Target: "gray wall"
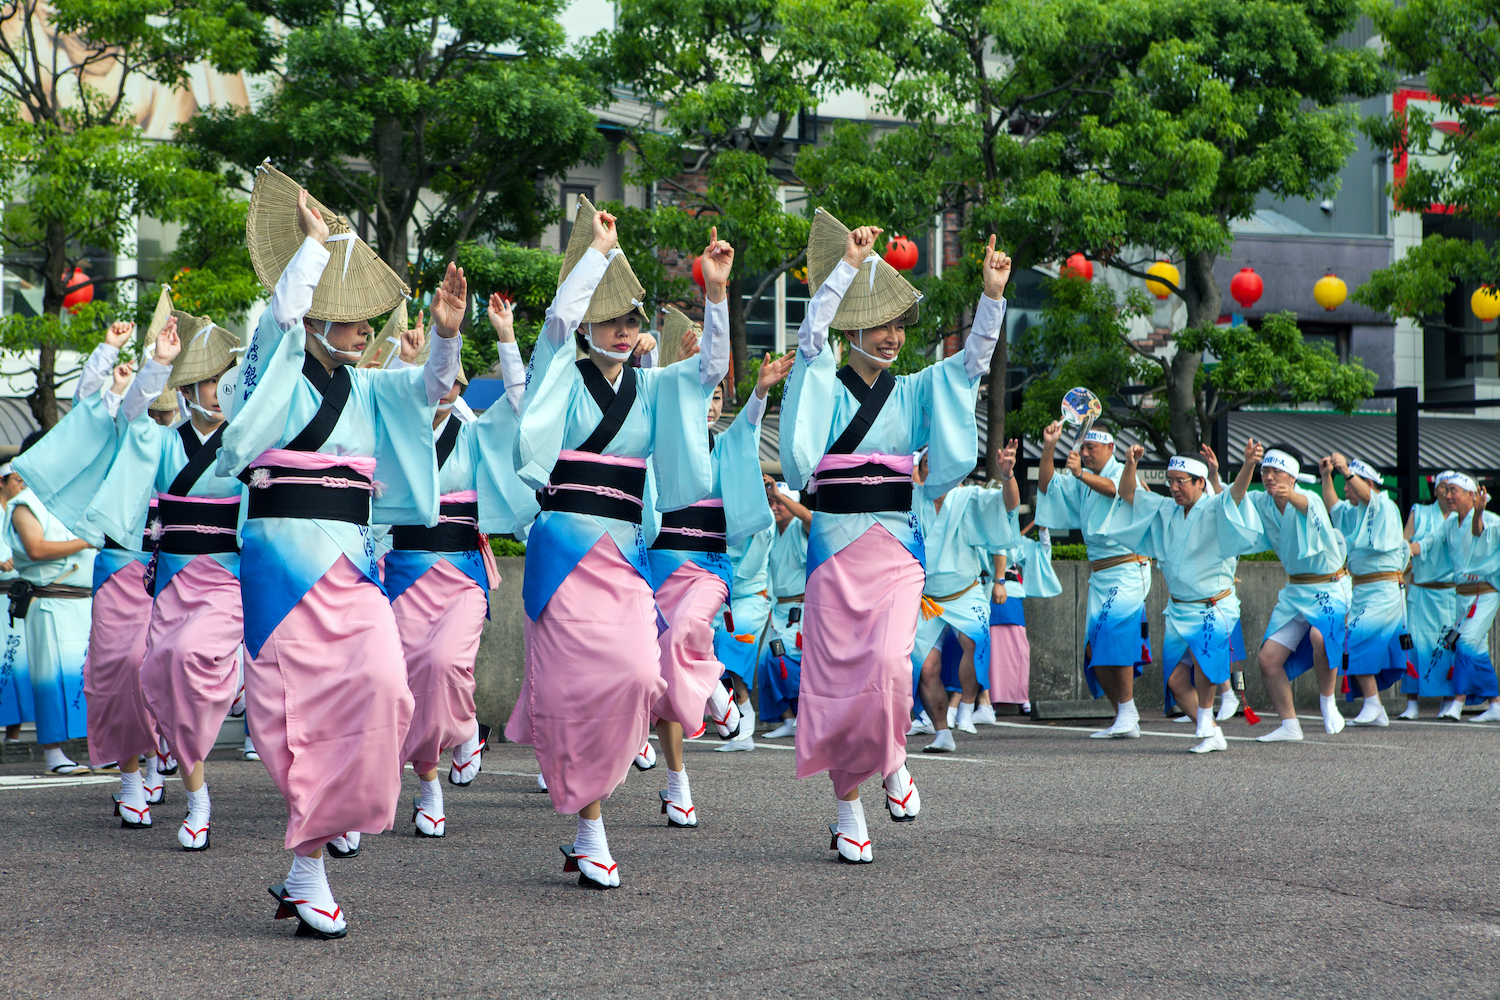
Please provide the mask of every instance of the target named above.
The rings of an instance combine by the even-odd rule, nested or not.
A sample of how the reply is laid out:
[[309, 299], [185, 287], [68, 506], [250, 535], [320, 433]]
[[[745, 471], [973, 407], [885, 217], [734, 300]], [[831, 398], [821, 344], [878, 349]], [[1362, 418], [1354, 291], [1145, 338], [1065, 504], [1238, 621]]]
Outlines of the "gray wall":
[[[1074, 701], [1090, 699], [1083, 673], [1083, 638], [1086, 625], [1088, 564], [1061, 561], [1053, 563], [1064, 590], [1057, 598], [1027, 601], [1028, 633], [1032, 649], [1031, 692], [1032, 701]], [[486, 626], [476, 667], [479, 720], [498, 728], [503, 725], [515, 703], [523, 671], [524, 651], [521, 587], [524, 558], [499, 559], [503, 583], [491, 596], [491, 619]], [[1241, 562], [1238, 573], [1243, 629], [1249, 656], [1245, 677], [1249, 702], [1260, 714], [1271, 710], [1254, 660], [1278, 593], [1287, 580], [1279, 562]], [[1153, 570], [1152, 590], [1147, 604], [1153, 661], [1135, 687], [1138, 704], [1145, 710], [1159, 710], [1163, 707], [1162, 652], [1162, 613], [1167, 595], [1160, 573]], [[1296, 681], [1294, 689], [1300, 706], [1316, 710], [1317, 691], [1311, 671]], [[1392, 691], [1387, 700], [1394, 703], [1403, 699]], [[1498, 655], [1491, 632], [1492, 656]]]

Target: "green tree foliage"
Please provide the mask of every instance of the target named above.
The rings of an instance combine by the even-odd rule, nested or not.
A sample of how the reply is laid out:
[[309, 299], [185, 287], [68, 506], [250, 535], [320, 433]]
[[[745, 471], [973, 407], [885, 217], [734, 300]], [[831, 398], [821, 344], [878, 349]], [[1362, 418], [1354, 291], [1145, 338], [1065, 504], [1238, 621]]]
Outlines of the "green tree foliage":
[[557, 19], [562, 0], [321, 0], [263, 0], [256, 9], [290, 28], [278, 51], [274, 87], [257, 110], [217, 109], [198, 116], [182, 133], [186, 143], [235, 165], [246, 176], [266, 157], [305, 184], [316, 196], [354, 218], [362, 214], [372, 221], [371, 242], [385, 261], [420, 287], [436, 261], [450, 260], [461, 243], [485, 239], [531, 240], [557, 215], [541, 180], [562, 175], [574, 164], [597, 156], [600, 149], [585, 83], [559, 53], [565, 38]]
[[[1500, 92], [1500, 4], [1490, 0], [1411, 0], [1401, 4], [1382, 2], [1371, 13], [1385, 43], [1385, 56], [1401, 76], [1423, 76], [1427, 90], [1441, 103], [1443, 121], [1456, 123], [1456, 128], [1435, 129], [1433, 114], [1418, 107], [1364, 123], [1372, 142], [1407, 160], [1407, 176], [1390, 190], [1398, 210], [1427, 213], [1441, 206], [1493, 230], [1500, 213], [1500, 115], [1492, 102]], [[1355, 294], [1356, 300], [1375, 309], [1414, 319], [1438, 312], [1457, 281], [1500, 287], [1500, 252], [1484, 242], [1429, 236], [1391, 267], [1377, 272]]]

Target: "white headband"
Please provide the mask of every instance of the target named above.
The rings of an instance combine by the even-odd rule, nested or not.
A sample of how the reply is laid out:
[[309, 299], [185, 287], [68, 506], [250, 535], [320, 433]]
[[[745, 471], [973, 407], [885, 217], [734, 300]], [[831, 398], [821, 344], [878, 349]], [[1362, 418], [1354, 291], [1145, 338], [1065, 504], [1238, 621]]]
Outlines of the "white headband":
[[1349, 460], [1348, 467], [1352, 474], [1370, 481], [1378, 486], [1384, 486], [1383, 477], [1374, 468], [1359, 460]]
[[1115, 443], [1115, 439], [1112, 435], [1105, 431], [1097, 429], [1090, 429], [1084, 436], [1084, 441], [1098, 443], [1113, 446]]
[[1448, 482], [1454, 477], [1460, 474], [1453, 470], [1445, 470], [1437, 475], [1435, 479], [1435, 484], [1442, 484]]
[[6, 462], [0, 465], [0, 480], [14, 473], [11, 462]]
[[1208, 469], [1205, 463], [1197, 459], [1185, 456], [1173, 456], [1168, 462], [1168, 471], [1179, 471], [1208, 481]]
[[1450, 485], [1457, 487], [1471, 493], [1476, 493], [1478, 490], [1478, 483], [1471, 477], [1462, 473], [1454, 472], [1450, 476], [1448, 481]]
[[1309, 484], [1316, 482], [1316, 477], [1300, 473], [1300, 463], [1290, 455], [1277, 449], [1272, 449], [1265, 452], [1261, 464], [1262, 468], [1271, 467], [1292, 476], [1298, 483]]
[[791, 489], [787, 483], [779, 480], [776, 484], [777, 492], [795, 502], [800, 503], [801, 496], [799, 491]]

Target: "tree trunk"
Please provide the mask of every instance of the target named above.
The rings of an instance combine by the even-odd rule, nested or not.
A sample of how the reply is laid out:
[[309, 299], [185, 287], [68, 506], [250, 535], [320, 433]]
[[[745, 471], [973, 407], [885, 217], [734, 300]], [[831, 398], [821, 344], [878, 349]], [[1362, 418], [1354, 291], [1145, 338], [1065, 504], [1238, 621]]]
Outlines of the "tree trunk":
[[28, 397], [28, 403], [33, 416], [42, 430], [49, 430], [59, 422], [55, 382], [56, 346], [49, 344], [41, 344], [38, 348], [38, 362], [36, 368], [36, 384], [34, 390]]
[[[1169, 431], [1173, 447], [1177, 454], [1195, 455], [1202, 441], [1197, 416], [1195, 381], [1202, 362], [1202, 352], [1190, 352], [1179, 349], [1173, 357], [1167, 372], [1167, 392], [1169, 412]], [[1187, 328], [1194, 329], [1212, 326], [1218, 320], [1223, 299], [1212, 273], [1216, 255], [1205, 250], [1186, 255], [1183, 296], [1187, 309]]]
[[408, 215], [398, 209], [406, 200], [410, 179], [404, 156], [405, 128], [400, 119], [392, 118], [377, 125], [374, 138], [381, 186], [385, 196], [377, 202], [376, 230], [378, 234], [378, 251], [382, 259], [405, 281], [411, 284], [408, 256]]
[[[59, 317], [66, 292], [63, 279], [67, 263], [67, 230], [59, 221], [48, 222], [43, 270], [43, 314]], [[28, 403], [34, 418], [42, 430], [50, 430], [58, 421], [57, 402], [55, 388], [56, 345], [39, 341], [35, 388], [28, 398]]]
[[988, 426], [986, 454], [981, 458], [988, 478], [992, 481], [998, 477], [997, 454], [1006, 442], [1006, 418], [1009, 407], [1008, 364], [1008, 345], [1003, 327], [989, 366], [989, 389], [987, 402]]
[[728, 307], [731, 347], [731, 393], [737, 406], [740, 402], [737, 388], [739, 380], [747, 377], [749, 372], [749, 362], [747, 342], [746, 319], [743, 298], [742, 279], [732, 276], [727, 286]]

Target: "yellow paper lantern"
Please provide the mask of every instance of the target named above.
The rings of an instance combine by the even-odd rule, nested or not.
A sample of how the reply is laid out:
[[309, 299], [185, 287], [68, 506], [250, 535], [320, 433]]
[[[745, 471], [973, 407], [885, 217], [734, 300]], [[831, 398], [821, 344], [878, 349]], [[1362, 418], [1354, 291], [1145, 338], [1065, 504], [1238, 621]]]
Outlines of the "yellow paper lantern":
[[1500, 295], [1492, 288], [1488, 286], [1482, 286], [1471, 295], [1471, 308], [1475, 316], [1483, 322], [1490, 322], [1500, 317]]
[[1323, 306], [1328, 311], [1333, 311], [1347, 299], [1347, 284], [1330, 271], [1316, 282], [1314, 288], [1314, 297], [1318, 304]]
[[[1180, 272], [1169, 261], [1161, 260], [1155, 263], [1148, 269], [1148, 273], [1171, 283], [1171, 285], [1180, 288]], [[1172, 293], [1172, 288], [1160, 282], [1147, 279], [1145, 283], [1148, 291], [1160, 300], [1166, 300]]]

